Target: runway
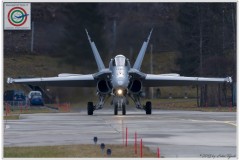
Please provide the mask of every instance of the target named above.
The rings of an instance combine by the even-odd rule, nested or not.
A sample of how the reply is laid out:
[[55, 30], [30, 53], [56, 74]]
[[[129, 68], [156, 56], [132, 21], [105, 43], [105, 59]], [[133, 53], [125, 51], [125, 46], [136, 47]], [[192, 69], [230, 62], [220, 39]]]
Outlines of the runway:
[[188, 111], [171, 111], [153, 110], [152, 115], [146, 115], [143, 111], [132, 109], [131, 111], [127, 110], [127, 115], [123, 116], [122, 115], [114, 116], [112, 109], [102, 109], [104, 110], [95, 111], [93, 116], [86, 116], [86, 110], [81, 111], [78, 113], [53, 113], [25, 114], [20, 116], [21, 120], [11, 120], [5, 121], [4, 138], [4, 147], [9, 146], [35, 146], [56, 145], [79, 144], [93, 144], [93, 137], [98, 136], [98, 144], [102, 143], [109, 144], [122, 144], [126, 141], [124, 140], [126, 127], [128, 128], [128, 144], [134, 144], [134, 133], [137, 132], [138, 136], [138, 144], [141, 137], [144, 145], [150, 148], [153, 152], [157, 152], [157, 147], [160, 147], [161, 155], [168, 158], [181, 157], [204, 157], [209, 156], [227, 157], [236, 156], [236, 129], [236, 113], [230, 112], [210, 112]]

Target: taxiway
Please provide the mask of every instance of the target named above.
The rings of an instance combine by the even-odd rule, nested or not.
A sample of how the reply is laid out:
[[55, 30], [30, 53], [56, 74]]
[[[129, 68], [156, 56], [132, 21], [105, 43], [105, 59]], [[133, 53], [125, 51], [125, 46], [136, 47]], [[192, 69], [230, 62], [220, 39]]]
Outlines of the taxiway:
[[134, 144], [134, 133], [137, 132], [139, 141], [141, 137], [144, 145], [149, 147], [153, 152], [157, 152], [157, 147], [159, 147], [161, 151], [161, 156], [168, 157], [203, 157], [204, 155], [223, 156], [236, 156], [236, 112], [209, 112], [187, 111], [171, 111], [153, 110], [153, 115], [145, 115], [144, 111], [135, 110], [127, 111], [127, 115], [123, 116], [122, 115], [114, 116], [113, 113], [113, 109], [104, 109], [94, 112], [94, 116], [87, 116], [85, 110], [83, 110], [78, 113], [53, 113], [25, 114], [20, 116], [20, 120], [12, 120], [4, 121], [4, 147], [9, 146], [37, 146], [56, 145], [79, 144], [93, 144], [93, 137], [98, 136], [98, 143], [113, 144], [124, 144], [123, 134], [125, 138], [125, 134], [126, 126], [128, 129], [128, 144]]

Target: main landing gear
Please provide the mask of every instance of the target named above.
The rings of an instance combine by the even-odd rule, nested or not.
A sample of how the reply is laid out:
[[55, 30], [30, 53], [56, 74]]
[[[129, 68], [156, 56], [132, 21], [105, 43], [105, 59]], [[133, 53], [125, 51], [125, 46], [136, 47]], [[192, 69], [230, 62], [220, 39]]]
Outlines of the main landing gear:
[[89, 115], [93, 115], [94, 110], [97, 110], [102, 109], [105, 102], [107, 96], [106, 95], [98, 94], [99, 96], [99, 102], [95, 105], [93, 105], [93, 102], [88, 102], [87, 107], [88, 116]]
[[[149, 101], [147, 101], [145, 106], [137, 105], [137, 107], [135, 108], [140, 109], [144, 109], [148, 115], [152, 114], [152, 103]], [[114, 115], [118, 115], [118, 112], [121, 108], [122, 112], [122, 115], [126, 115], [126, 104], [123, 103], [123, 104], [119, 106], [119, 105], [117, 102], [114, 106]], [[96, 105], [95, 107], [93, 104], [93, 102], [88, 102], [87, 107], [88, 115], [93, 115], [93, 111], [96, 110]], [[98, 108], [97, 109], [101, 109], [102, 107], [102, 106]]]
[[94, 102], [88, 102], [88, 107], [87, 105], [88, 109], [87, 107], [88, 111], [88, 115], [93, 115], [93, 111], [95, 110], [93, 103]]
[[152, 112], [152, 105], [150, 101], [147, 101], [146, 103], [145, 110], [147, 115], [150, 115]]
[[133, 96], [129, 96], [131, 97], [135, 104], [137, 109], [141, 109], [145, 110], [147, 115], [150, 115], [152, 112], [152, 103], [149, 101], [147, 101], [145, 106], [141, 104], [140, 99], [140, 97], [136, 95], [131, 95]]

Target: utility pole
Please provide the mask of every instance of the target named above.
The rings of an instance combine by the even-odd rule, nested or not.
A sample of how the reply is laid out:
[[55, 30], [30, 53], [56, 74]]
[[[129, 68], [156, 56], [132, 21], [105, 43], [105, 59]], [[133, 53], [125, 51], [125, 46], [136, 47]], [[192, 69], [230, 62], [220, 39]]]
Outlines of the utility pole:
[[[150, 73], [153, 74], [153, 55], [152, 54], [153, 46], [151, 43], [150, 48]], [[151, 99], [153, 99], [153, 93], [154, 95], [153, 91], [153, 87], [151, 87]]]
[[31, 30], [32, 28], [31, 41], [31, 53], [33, 53], [34, 39], [34, 22], [32, 20], [32, 26]]
[[133, 59], [133, 49], [131, 45], [130, 48], [130, 53], [129, 60], [132, 61]]
[[116, 19], [114, 19], [113, 24], [113, 52], [115, 52], [115, 51], [116, 47], [115, 49], [116, 45]]

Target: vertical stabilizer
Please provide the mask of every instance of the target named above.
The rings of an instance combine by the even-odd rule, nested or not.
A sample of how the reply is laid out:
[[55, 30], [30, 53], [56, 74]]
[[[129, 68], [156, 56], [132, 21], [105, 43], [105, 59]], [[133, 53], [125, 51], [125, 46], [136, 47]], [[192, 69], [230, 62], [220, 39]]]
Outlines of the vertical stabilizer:
[[86, 30], [86, 34], [87, 34], [89, 42], [91, 46], [91, 48], [93, 52], [95, 58], [98, 68], [99, 71], [103, 70], [104, 68], [105, 70], [105, 67], [98, 51], [94, 42], [92, 42], [87, 30], [88, 29], [84, 29]]
[[143, 59], [148, 45], [150, 39], [153, 29], [150, 31], [149, 37], [148, 35], [147, 41], [144, 41], [140, 51], [136, 60], [133, 67], [135, 69], [140, 70]]

